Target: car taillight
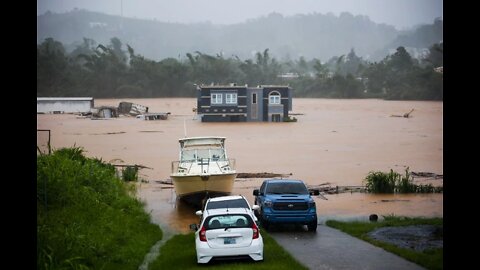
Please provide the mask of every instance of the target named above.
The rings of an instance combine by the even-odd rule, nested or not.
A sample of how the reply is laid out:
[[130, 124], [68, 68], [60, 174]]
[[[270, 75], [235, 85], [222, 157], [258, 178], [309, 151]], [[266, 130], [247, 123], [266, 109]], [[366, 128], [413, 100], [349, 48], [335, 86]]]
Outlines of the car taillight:
[[254, 221], [252, 226], [253, 234], [252, 239], [257, 239], [259, 236], [259, 230], [256, 224], [255, 223]]
[[199, 233], [200, 242], [201, 241], [207, 241], [206, 236], [206, 229], [203, 225]]

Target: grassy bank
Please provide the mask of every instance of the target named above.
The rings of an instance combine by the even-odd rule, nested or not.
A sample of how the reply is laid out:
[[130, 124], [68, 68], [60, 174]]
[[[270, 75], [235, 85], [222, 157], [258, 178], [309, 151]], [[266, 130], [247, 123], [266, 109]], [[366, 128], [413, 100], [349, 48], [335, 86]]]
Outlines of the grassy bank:
[[[176, 235], [163, 246], [160, 251], [160, 255], [155, 261], [150, 264], [149, 270], [172, 269], [206, 269], [205, 265], [197, 265], [195, 246], [194, 232], [184, 235]], [[254, 262], [253, 260], [239, 261], [230, 261], [210, 263], [207, 267], [210, 269], [230, 269], [234, 270], [247, 269], [289, 269], [308, 269], [298, 262], [269, 236], [265, 231], [261, 232], [264, 242], [264, 262]]]
[[162, 238], [162, 234], [160, 228], [150, 222], [150, 216], [144, 212], [142, 203], [133, 197], [134, 186], [126, 184], [116, 176], [114, 167], [97, 159], [86, 158], [81, 148], [59, 149], [50, 155], [41, 155], [37, 157], [37, 269], [137, 269], [152, 245]]
[[[377, 222], [343, 222], [330, 220], [325, 223], [329, 226], [338, 229], [353, 236], [361, 239], [395, 254], [424, 267], [428, 269], [443, 269], [443, 248], [437, 249], [426, 250], [422, 252], [417, 252], [409, 249], [401, 248], [391, 244], [374, 240], [368, 237], [368, 233], [378, 228], [385, 227], [420, 225], [432, 225], [443, 226], [443, 218], [412, 218], [388, 216], [383, 221]], [[439, 236], [443, 239], [443, 235]]]

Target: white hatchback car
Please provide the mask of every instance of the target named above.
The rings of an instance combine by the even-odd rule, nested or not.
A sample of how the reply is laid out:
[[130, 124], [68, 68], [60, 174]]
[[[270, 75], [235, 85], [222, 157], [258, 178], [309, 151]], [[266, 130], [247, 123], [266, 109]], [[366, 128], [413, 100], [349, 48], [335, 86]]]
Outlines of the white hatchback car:
[[222, 208], [220, 209], [205, 210], [199, 227], [195, 224], [191, 224], [190, 228], [195, 230], [195, 243], [197, 259], [197, 263], [208, 263], [213, 258], [220, 259], [224, 259], [248, 257], [256, 261], [262, 261], [264, 247], [263, 240], [258, 227], [247, 208]]
[[[204, 210], [207, 210], [223, 208], [245, 208], [249, 209], [251, 215], [255, 222], [259, 221], [254, 213], [254, 211], [260, 208], [258, 205], [254, 205], [251, 207], [247, 200], [244, 196], [240, 195], [232, 195], [228, 196], [213, 197], [208, 199], [205, 203]], [[202, 216], [203, 212], [204, 211], [200, 210], [195, 213], [199, 216]]]

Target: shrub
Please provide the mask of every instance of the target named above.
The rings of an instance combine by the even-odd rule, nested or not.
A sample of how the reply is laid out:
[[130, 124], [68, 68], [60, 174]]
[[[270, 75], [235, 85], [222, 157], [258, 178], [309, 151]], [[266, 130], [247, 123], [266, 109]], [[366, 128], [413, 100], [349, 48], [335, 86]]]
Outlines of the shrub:
[[395, 185], [396, 179], [401, 176], [392, 170], [391, 169], [390, 173], [378, 172], [370, 172], [365, 179], [366, 184], [366, 188], [368, 192], [377, 193], [394, 193], [395, 189]]
[[134, 166], [127, 166], [129, 167], [125, 167], [122, 171], [122, 179], [127, 182], [132, 181], [137, 181], [138, 179], [138, 167]]
[[287, 117], [286, 115], [284, 118], [283, 116], [283, 122], [297, 122], [297, 118], [290, 116]]
[[413, 183], [413, 178], [410, 174], [408, 167], [405, 172], [405, 177], [396, 172], [390, 169], [390, 173], [378, 172], [370, 172], [364, 180], [367, 192], [376, 193], [431, 193], [435, 192], [438, 193], [443, 192], [443, 187], [435, 187], [431, 184], [425, 185], [417, 185]]
[[409, 168], [407, 168], [405, 172], [405, 176], [401, 176], [396, 180], [398, 181], [396, 184], [396, 189], [398, 193], [414, 193], [417, 191], [417, 187], [414, 183], [413, 185], [413, 177], [412, 179], [409, 172]]

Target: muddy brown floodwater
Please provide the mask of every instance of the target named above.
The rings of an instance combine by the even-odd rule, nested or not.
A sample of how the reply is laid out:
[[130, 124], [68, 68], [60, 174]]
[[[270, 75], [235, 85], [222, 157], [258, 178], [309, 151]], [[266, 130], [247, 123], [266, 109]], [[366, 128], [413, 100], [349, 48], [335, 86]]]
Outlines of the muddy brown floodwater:
[[[138, 195], [146, 204], [147, 211], [151, 213], [153, 221], [164, 224], [177, 231], [186, 232], [189, 224], [198, 221], [193, 208], [176, 201], [175, 190], [170, 186], [156, 182], [170, 178], [171, 162], [178, 159], [178, 139], [186, 136], [225, 136], [228, 155], [236, 160], [237, 172], [248, 173], [267, 172], [285, 174], [292, 174], [289, 179], [301, 179], [311, 186], [329, 182], [332, 186], [359, 185], [370, 171], [387, 171], [391, 169], [403, 174], [407, 166], [410, 171], [443, 174], [443, 102], [405, 101], [388, 101], [372, 99], [353, 100], [293, 98], [293, 112], [299, 122], [283, 123], [202, 123], [192, 110], [196, 105], [196, 98], [165, 98], [161, 99], [95, 99], [95, 106], [108, 105], [117, 107], [120, 101], [128, 101], [148, 106], [150, 112], [170, 112], [168, 120], [148, 121], [127, 117], [104, 120], [93, 120], [70, 114], [37, 114], [37, 129], [51, 129], [51, 144], [53, 148], [83, 146], [87, 156], [101, 158], [114, 164], [138, 164], [153, 168], [140, 170], [140, 176], [149, 183], [138, 183]], [[327, 200], [316, 198], [320, 221], [330, 218], [345, 219], [366, 217], [371, 214], [443, 217], [443, 194], [377, 195], [358, 193], [326, 195]], [[236, 179], [233, 194], [244, 194], [253, 204], [252, 189], [258, 188], [263, 179]], [[44, 149], [47, 141], [44, 133], [37, 131], [37, 144]], [[417, 180], [421, 184], [443, 185], [443, 179]], [[395, 117], [390, 115], [402, 115], [414, 109], [409, 118]]]

